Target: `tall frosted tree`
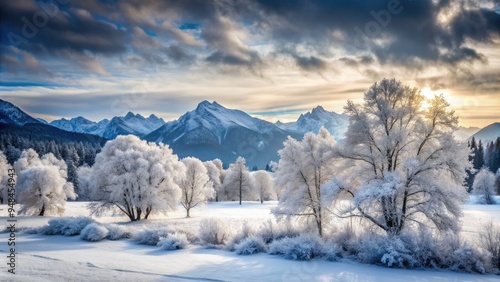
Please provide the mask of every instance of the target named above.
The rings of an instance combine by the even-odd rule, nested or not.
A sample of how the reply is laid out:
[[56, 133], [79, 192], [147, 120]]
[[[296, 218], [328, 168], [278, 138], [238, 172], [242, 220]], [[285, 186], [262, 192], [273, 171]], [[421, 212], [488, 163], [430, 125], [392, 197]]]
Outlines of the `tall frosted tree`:
[[246, 165], [246, 160], [242, 157], [238, 157], [235, 163], [230, 164], [225, 176], [223, 186], [224, 189], [229, 196], [229, 200], [238, 199], [240, 206], [242, 203], [242, 199], [247, 197], [251, 194], [253, 187], [253, 181]]
[[179, 186], [180, 186], [182, 192], [181, 199], [181, 204], [186, 210], [186, 217], [190, 217], [190, 210], [195, 207], [206, 202], [209, 199], [215, 197], [215, 191], [212, 182], [209, 177], [207, 170], [203, 163], [199, 160], [193, 157], [183, 158], [182, 161], [186, 168], [186, 173], [182, 179]]
[[214, 163], [215, 159], [214, 161], [207, 161], [202, 163], [205, 167], [207, 171], [208, 176], [211, 182], [216, 194], [215, 195], [215, 200], [218, 201], [219, 197], [222, 192], [221, 173], [222, 169], [222, 165], [221, 164], [220, 168]]
[[119, 136], [115, 139], [106, 143], [102, 150], [96, 157], [95, 163], [92, 168], [93, 174], [93, 183], [91, 183], [91, 199], [100, 202], [91, 206], [93, 213], [98, 215], [106, 211], [117, 209], [127, 215], [131, 221], [135, 221], [148, 218], [152, 212], [165, 213], [176, 208], [181, 196], [181, 191], [178, 185], [185, 173], [185, 167], [172, 152], [168, 146], [163, 144], [158, 145], [141, 140], [135, 136], [130, 135], [126, 136]]
[[280, 158], [275, 180], [276, 185], [285, 187], [285, 190], [280, 199], [278, 205], [272, 212], [279, 217], [296, 217], [300, 219], [313, 219], [319, 235], [322, 236], [324, 228], [329, 219], [327, 209], [330, 202], [328, 199], [330, 194], [323, 190], [325, 184], [331, 180], [335, 172], [334, 147], [336, 143], [334, 138], [325, 128], [321, 128], [317, 135], [311, 132], [305, 134], [302, 140], [298, 141], [290, 137], [284, 142], [284, 148], [279, 151]]
[[74, 192], [72, 183], [67, 181], [67, 167], [64, 161], [58, 159], [51, 153], [46, 154], [40, 159], [37, 153], [31, 149], [22, 152], [19, 160], [14, 163], [14, 167], [18, 176], [16, 188], [17, 196], [17, 201], [21, 206], [19, 211], [21, 214], [42, 216], [47, 215], [62, 215], [65, 210], [66, 199], [76, 199], [77, 195]]
[[458, 230], [458, 219], [461, 215], [461, 206], [467, 196], [464, 181], [467, 169], [472, 168], [468, 159], [470, 151], [465, 143], [456, 141], [452, 136], [458, 125], [458, 120], [453, 111], [448, 110], [449, 105], [442, 95], [438, 95], [424, 103], [424, 97], [418, 89], [409, 87], [394, 79], [385, 79], [372, 85], [364, 94], [364, 103], [359, 105], [349, 101], [345, 109], [350, 119], [345, 141], [338, 154], [345, 162], [342, 171], [343, 185], [334, 185], [337, 193], [344, 192], [353, 196], [351, 204], [343, 213], [344, 216], [361, 217], [390, 234], [398, 234], [413, 223], [419, 226], [431, 224], [439, 230]]
[[261, 170], [257, 171], [252, 173], [252, 174], [254, 181], [254, 192], [256, 196], [260, 201], [262, 203], [266, 200], [272, 200], [276, 199], [276, 194], [274, 190], [272, 178], [268, 172], [264, 170]]
[[482, 204], [495, 204], [494, 195], [494, 188], [496, 179], [495, 174], [491, 172], [488, 168], [482, 168], [476, 175], [474, 181], [472, 189], [472, 193], [479, 196], [478, 202]]

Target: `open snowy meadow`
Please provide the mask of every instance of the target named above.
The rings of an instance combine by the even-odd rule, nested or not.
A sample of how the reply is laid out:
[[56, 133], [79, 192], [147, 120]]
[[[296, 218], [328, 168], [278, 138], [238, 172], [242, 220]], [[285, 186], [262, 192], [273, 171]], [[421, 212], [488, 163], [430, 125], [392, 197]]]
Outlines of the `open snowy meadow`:
[[[5, 271], [8, 251], [7, 243], [0, 244], [0, 249], [3, 259], [0, 281], [498, 281], [499, 276], [491, 274], [475, 274], [429, 269], [398, 269], [360, 263], [349, 260], [329, 261], [324, 258], [317, 258], [307, 261], [301, 261], [286, 259], [282, 256], [263, 253], [248, 255], [242, 255], [223, 249], [210, 248], [201, 244], [188, 244], [184, 249], [168, 251], [160, 247], [141, 244], [135, 239], [110, 240], [106, 239], [96, 242], [83, 241], [80, 236], [47, 235], [31, 234], [27, 228], [46, 226], [51, 217], [17, 217], [19, 230], [16, 239], [16, 275], [10, 275]], [[212, 202], [193, 210], [191, 218], [185, 218], [185, 211], [182, 207], [166, 216], [154, 216], [147, 220], [130, 223], [127, 217], [120, 215], [109, 215], [93, 219], [104, 226], [111, 224], [121, 225], [130, 230], [159, 230], [166, 228], [173, 230], [181, 230], [189, 234], [198, 234], [202, 220], [217, 218], [235, 228], [246, 224], [261, 225], [274, 219], [270, 211], [278, 202], [244, 202], [241, 206], [236, 202]], [[489, 220], [497, 222], [500, 214], [500, 205], [479, 205], [470, 200], [464, 207], [461, 232], [464, 239], [474, 244], [481, 224]], [[63, 217], [89, 216], [90, 212], [84, 202], [68, 202]], [[1, 221], [7, 223], [6, 205], [2, 205]], [[6, 242], [9, 233], [5, 230], [1, 233], [2, 241]]]

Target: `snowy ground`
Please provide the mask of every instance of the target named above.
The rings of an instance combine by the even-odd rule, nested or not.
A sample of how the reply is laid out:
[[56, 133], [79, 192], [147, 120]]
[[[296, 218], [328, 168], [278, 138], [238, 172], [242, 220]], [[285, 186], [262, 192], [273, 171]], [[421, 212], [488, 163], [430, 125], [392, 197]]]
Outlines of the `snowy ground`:
[[[493, 275], [479, 275], [430, 270], [402, 270], [362, 264], [349, 261], [331, 262], [325, 260], [299, 261], [286, 260], [282, 257], [265, 254], [242, 256], [231, 252], [190, 245], [187, 249], [175, 251], [163, 251], [153, 246], [138, 245], [134, 240], [109, 241], [105, 240], [94, 243], [83, 241], [78, 237], [31, 235], [21, 233], [17, 235], [17, 258], [16, 275], [7, 273], [6, 256], [8, 251], [7, 240], [7, 233], [1, 233], [0, 238], [0, 256], [4, 258], [1, 264], [0, 281], [498, 281], [500, 277]], [[139, 224], [176, 226], [180, 228], [196, 230], [200, 220], [207, 217], [217, 217], [238, 224], [248, 221], [256, 222], [265, 221], [273, 216], [268, 211], [277, 203], [261, 203], [245, 202], [241, 207], [235, 202], [215, 203], [193, 210], [191, 218], [184, 218], [184, 211], [180, 209], [166, 217], [157, 217]], [[498, 221], [500, 217], [500, 205], [489, 206], [477, 205], [470, 202], [464, 206], [463, 235], [469, 240], [473, 241], [481, 223], [491, 219]], [[41, 226], [47, 223], [49, 217], [18, 217], [18, 226], [23, 227]], [[68, 203], [65, 216], [89, 215], [84, 203]], [[126, 217], [110, 216], [98, 219], [102, 222], [127, 222]], [[0, 206], [4, 210], [0, 212], [0, 222], [7, 223], [5, 206]]]

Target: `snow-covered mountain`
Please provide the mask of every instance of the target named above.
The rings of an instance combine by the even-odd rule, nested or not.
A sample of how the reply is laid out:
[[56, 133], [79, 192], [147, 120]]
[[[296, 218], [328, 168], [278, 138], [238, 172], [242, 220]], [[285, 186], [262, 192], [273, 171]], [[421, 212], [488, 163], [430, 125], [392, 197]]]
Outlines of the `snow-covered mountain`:
[[0, 99], [0, 123], [21, 126], [32, 123], [35, 124], [41, 123], [41, 122], [27, 114], [11, 103]]
[[119, 135], [126, 135], [131, 134], [142, 137], [162, 126], [166, 122], [161, 118], [159, 118], [152, 114], [147, 119], [141, 115], [130, 112], [122, 117], [118, 116], [111, 119], [112, 120], [105, 119], [98, 122], [94, 122], [80, 116], [69, 120], [63, 118], [59, 120], [53, 121], [49, 124], [61, 129], [73, 132], [86, 133], [97, 135], [109, 139], [113, 139]]
[[277, 150], [283, 147], [282, 143], [290, 134], [295, 138], [301, 138], [301, 135], [285, 131], [272, 123], [252, 117], [239, 110], [228, 109], [215, 102], [202, 101], [195, 110], [186, 113], [177, 120], [168, 123], [144, 137], [145, 140], [169, 144], [180, 157], [195, 156], [203, 160], [219, 158], [225, 163], [232, 162], [239, 156], [246, 157], [248, 165], [263, 167], [271, 160], [278, 160]]
[[317, 133], [322, 126], [324, 127], [338, 140], [344, 139], [344, 134], [347, 130], [348, 124], [348, 116], [343, 114], [338, 114], [334, 112], [326, 111], [322, 106], [318, 106], [314, 108], [313, 107], [312, 111], [301, 115], [296, 122], [285, 123], [277, 122], [276, 125], [282, 129], [288, 131], [303, 134], [307, 132], [312, 132]]
[[82, 133], [87, 133], [102, 136], [104, 132], [105, 127], [109, 122], [109, 120], [105, 119], [97, 123], [80, 116], [68, 120], [64, 118], [50, 122], [50, 125], [68, 131]]
[[165, 121], [161, 118], [159, 118], [152, 114], [147, 118], [146, 118], [139, 114], [134, 115], [131, 111], [123, 117], [116, 117], [112, 118], [106, 126], [102, 135], [102, 137], [109, 139], [113, 139], [119, 135], [125, 135], [132, 134], [137, 136], [142, 137], [150, 133], [165, 124]]
[[473, 137], [477, 140], [482, 140], [483, 143], [485, 143], [493, 141], [500, 137], [500, 122], [496, 122], [489, 125], [483, 128], [473, 135], [472, 134], [471, 138]]

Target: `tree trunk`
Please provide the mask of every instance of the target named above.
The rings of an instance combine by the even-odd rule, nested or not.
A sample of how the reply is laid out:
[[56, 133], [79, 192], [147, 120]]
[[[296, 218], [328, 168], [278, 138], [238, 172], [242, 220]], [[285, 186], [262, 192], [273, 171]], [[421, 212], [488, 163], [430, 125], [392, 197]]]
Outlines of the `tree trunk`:
[[243, 204], [242, 203], [242, 186], [240, 182], [239, 193], [239, 205]]
[[186, 209], [187, 214], [186, 217], [189, 218], [190, 218], [190, 209], [188, 209], [190, 208]]
[[141, 220], [142, 210], [139, 208], [137, 208], [137, 220]]
[[45, 206], [43, 205], [41, 210], [39, 214], [39, 216], [44, 216], [45, 210]]
[[150, 214], [152, 210], [152, 208], [146, 208], [146, 211], [144, 219], [148, 219], [148, 217]]

